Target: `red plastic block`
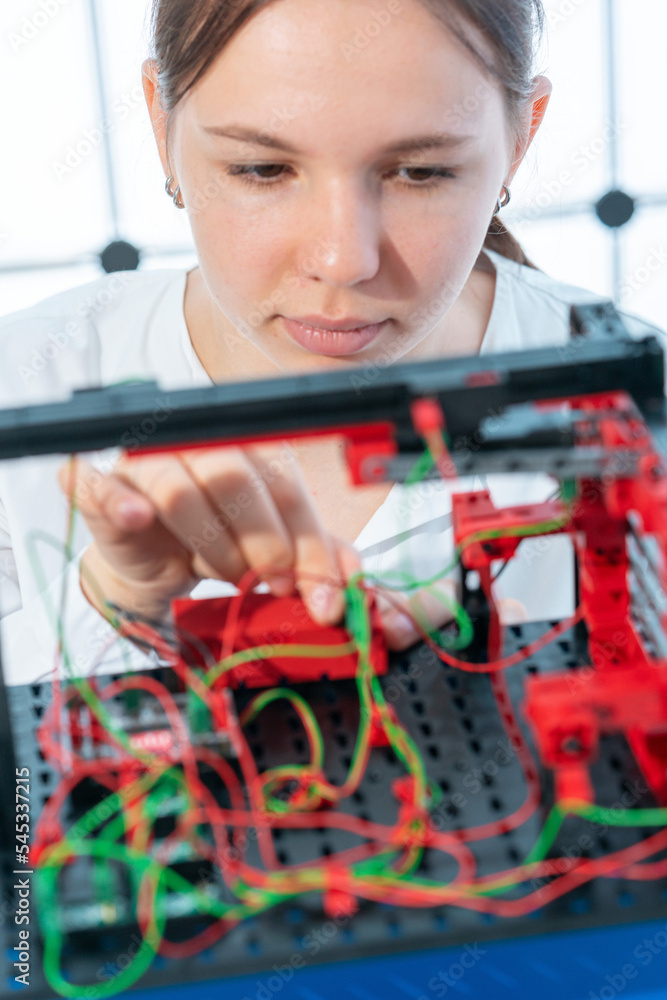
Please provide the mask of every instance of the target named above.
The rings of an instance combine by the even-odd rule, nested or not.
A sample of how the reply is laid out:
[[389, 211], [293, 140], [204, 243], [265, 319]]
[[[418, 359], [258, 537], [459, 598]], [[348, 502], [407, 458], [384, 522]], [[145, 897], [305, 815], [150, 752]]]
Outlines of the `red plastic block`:
[[[249, 687], [273, 687], [283, 682], [299, 683], [327, 678], [335, 680], [355, 677], [359, 666], [356, 649], [343, 654], [323, 657], [302, 657], [293, 655], [293, 646], [310, 645], [326, 647], [350, 644], [351, 636], [343, 625], [326, 627], [317, 624], [311, 617], [302, 599], [296, 596], [276, 598], [271, 595], [250, 593], [243, 600], [234, 625], [231, 606], [239, 600], [231, 597], [202, 600], [183, 599], [172, 602], [173, 619], [179, 640], [181, 658], [189, 665], [210, 666], [222, 659], [225, 639], [230, 642], [229, 653], [267, 645], [274, 647], [268, 658], [239, 664], [221, 675], [220, 684], [236, 688], [242, 683]], [[373, 595], [368, 594], [369, 612], [372, 628], [370, 658], [375, 674], [382, 675], [387, 671], [387, 652], [379, 613]]]
[[[460, 545], [479, 532], [497, 531], [501, 532], [551, 521], [561, 521], [562, 526], [542, 533], [546, 535], [567, 531], [568, 517], [566, 509], [561, 501], [548, 501], [543, 503], [501, 508], [495, 507], [489, 491], [481, 490], [473, 492], [454, 494], [452, 498], [452, 512], [455, 544]], [[512, 558], [522, 540], [521, 536], [507, 536], [472, 542], [466, 545], [463, 556], [464, 565], [469, 569], [481, 569], [490, 565], [495, 560]]]
[[556, 801], [562, 802], [568, 800], [583, 801], [591, 804], [595, 802], [595, 794], [588, 766], [575, 764], [570, 766], [563, 766], [555, 771]]

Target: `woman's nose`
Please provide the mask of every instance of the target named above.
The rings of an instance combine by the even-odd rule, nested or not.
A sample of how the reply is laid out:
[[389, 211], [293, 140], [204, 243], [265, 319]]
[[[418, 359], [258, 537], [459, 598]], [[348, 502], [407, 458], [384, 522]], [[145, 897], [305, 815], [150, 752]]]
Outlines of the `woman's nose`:
[[338, 184], [330, 187], [326, 193], [321, 193], [308, 208], [303, 230], [307, 237], [302, 244], [304, 268], [309, 275], [336, 286], [351, 286], [372, 278], [376, 275], [379, 267], [381, 234], [379, 209], [369, 194], [347, 185]]

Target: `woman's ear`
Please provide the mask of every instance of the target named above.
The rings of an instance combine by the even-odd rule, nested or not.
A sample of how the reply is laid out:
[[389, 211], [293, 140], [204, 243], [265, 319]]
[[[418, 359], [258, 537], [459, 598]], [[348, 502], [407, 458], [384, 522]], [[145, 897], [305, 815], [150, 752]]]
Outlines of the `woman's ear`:
[[551, 96], [553, 87], [551, 82], [546, 76], [537, 76], [534, 82], [535, 86], [531, 97], [532, 107], [530, 114], [531, 118], [528, 141], [526, 149], [530, 146], [544, 118]]
[[166, 176], [170, 173], [167, 150], [166, 131], [166, 116], [160, 102], [160, 98], [157, 63], [151, 59], [147, 59], [142, 66], [142, 85], [160, 157]]
[[514, 158], [506, 184], [510, 184], [525, 156], [543, 121], [552, 92], [552, 82], [545, 76], [540, 75], [534, 79], [533, 91], [525, 109], [523, 126], [517, 140], [514, 151]]

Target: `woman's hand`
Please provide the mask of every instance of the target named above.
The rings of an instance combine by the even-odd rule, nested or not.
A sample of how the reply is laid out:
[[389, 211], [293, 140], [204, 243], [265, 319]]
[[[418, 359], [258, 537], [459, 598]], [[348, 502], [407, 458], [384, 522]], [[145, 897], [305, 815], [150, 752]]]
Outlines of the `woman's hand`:
[[[81, 560], [81, 586], [89, 602], [104, 616], [106, 601], [149, 619], [166, 619], [172, 598], [188, 595], [201, 579], [221, 579], [237, 585], [249, 568], [293, 570], [298, 589], [314, 619], [323, 625], [340, 623], [345, 609], [342, 587], [351, 576], [361, 570], [361, 559], [352, 545], [327, 533], [292, 452], [283, 442], [280, 447], [273, 445], [220, 449], [211, 448], [133, 458], [121, 457], [111, 474], [103, 476], [79, 458], [64, 465], [59, 474], [61, 487], [77, 504], [95, 539]], [[455, 594], [453, 581], [445, 579], [428, 590], [418, 591], [408, 599], [397, 594], [392, 603], [380, 593], [378, 599], [388, 649], [404, 650], [421, 638], [409, 617], [401, 613], [401, 607], [427, 630], [444, 626], [452, 617], [450, 607]], [[275, 597], [294, 593], [294, 580], [290, 576], [260, 572]]]
[[[456, 605], [457, 589], [455, 582], [450, 578], [445, 578], [425, 589], [417, 590], [407, 598], [399, 594], [393, 595], [391, 600], [380, 591], [377, 599], [382, 618], [386, 643], [390, 650], [399, 651], [407, 649], [423, 637], [414, 624], [419, 623], [424, 632], [440, 629], [453, 620], [453, 615], [450, 608]], [[505, 624], [513, 624], [527, 620], [526, 610], [520, 602], [511, 598], [497, 600], [497, 606], [501, 622]]]
[[[90, 603], [103, 614], [107, 601], [146, 617], [160, 620], [167, 615], [172, 598], [187, 595], [202, 578], [222, 579], [237, 585], [249, 568], [294, 570], [297, 586], [314, 619], [323, 625], [339, 622], [345, 610], [341, 584], [362, 565], [353, 547], [327, 534], [292, 451], [283, 444], [221, 449], [210, 448], [133, 458], [121, 457], [111, 474], [103, 476], [79, 459], [63, 466], [58, 479], [66, 495], [73, 496], [94, 537], [81, 562], [81, 586]], [[261, 574], [275, 596], [292, 594], [295, 584], [288, 576]]]

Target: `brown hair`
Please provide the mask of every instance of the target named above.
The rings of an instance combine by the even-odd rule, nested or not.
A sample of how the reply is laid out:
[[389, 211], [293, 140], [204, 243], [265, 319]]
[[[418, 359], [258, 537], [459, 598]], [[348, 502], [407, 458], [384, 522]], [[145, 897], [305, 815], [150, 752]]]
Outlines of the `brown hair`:
[[[544, 23], [543, 0], [418, 0], [448, 26], [488, 73], [504, 86], [509, 123], [514, 130], [519, 128], [523, 109], [532, 92], [534, 56]], [[224, 47], [248, 20], [272, 0], [153, 0], [152, 20], [153, 56], [157, 64], [161, 104], [167, 116], [206, 73]], [[498, 218], [493, 218], [483, 246], [526, 266], [533, 267], [519, 244]], [[479, 28], [494, 50], [494, 61], [489, 61], [471, 39], [468, 24]]]

